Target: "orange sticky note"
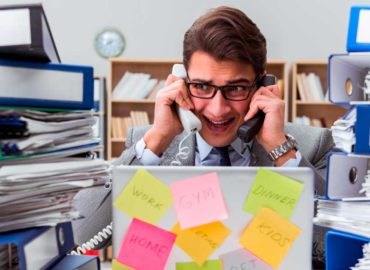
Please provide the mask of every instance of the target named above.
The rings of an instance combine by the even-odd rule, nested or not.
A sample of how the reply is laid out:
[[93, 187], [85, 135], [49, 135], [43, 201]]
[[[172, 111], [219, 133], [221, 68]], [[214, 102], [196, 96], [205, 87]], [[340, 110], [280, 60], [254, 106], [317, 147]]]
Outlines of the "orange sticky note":
[[175, 243], [186, 253], [199, 265], [201, 266], [207, 259], [224, 241], [231, 232], [225, 225], [220, 222], [211, 223], [195, 227], [189, 229], [181, 230], [179, 223], [177, 223], [171, 231], [173, 233], [177, 235]]
[[240, 240], [240, 244], [255, 255], [276, 269], [280, 264], [292, 246], [295, 240], [301, 234], [301, 229], [294, 225], [287, 219], [281, 216], [272, 210], [267, 208], [262, 208], [260, 211], [247, 227], [243, 233]]

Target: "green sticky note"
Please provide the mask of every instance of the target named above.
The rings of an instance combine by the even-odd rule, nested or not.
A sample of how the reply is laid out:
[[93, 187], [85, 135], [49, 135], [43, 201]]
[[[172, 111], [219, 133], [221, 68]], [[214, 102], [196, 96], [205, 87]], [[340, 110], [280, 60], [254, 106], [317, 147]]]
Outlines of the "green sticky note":
[[303, 183], [280, 174], [266, 169], [258, 169], [258, 172], [244, 204], [243, 209], [244, 210], [249, 213], [254, 214], [258, 213], [261, 208], [268, 208], [272, 209], [281, 215], [287, 218], [290, 218], [294, 211], [296, 205], [304, 187]]
[[113, 259], [112, 262], [112, 270], [133, 270], [133, 268], [128, 267], [123, 264], [122, 264], [115, 259]]
[[164, 184], [158, 179], [147, 171], [143, 169], [139, 169], [114, 202], [113, 205], [120, 210], [130, 216], [134, 217], [152, 224], [157, 224], [172, 204], [172, 194], [170, 188]]
[[195, 262], [190, 262], [176, 263], [176, 270], [222, 270], [222, 261], [220, 260], [208, 260], [210, 261], [206, 261], [202, 266], [197, 265]]

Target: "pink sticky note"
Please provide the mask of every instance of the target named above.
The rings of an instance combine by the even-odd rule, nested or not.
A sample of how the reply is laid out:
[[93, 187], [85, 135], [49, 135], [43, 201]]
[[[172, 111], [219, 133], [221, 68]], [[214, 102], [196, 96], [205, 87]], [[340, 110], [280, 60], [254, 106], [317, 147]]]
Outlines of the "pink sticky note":
[[221, 220], [225, 219], [228, 217], [224, 200], [220, 187], [217, 175], [216, 173], [208, 173], [210, 174], [200, 175], [172, 183], [171, 186], [173, 197], [175, 201], [175, 208], [177, 216], [181, 229], [185, 229]]
[[177, 235], [150, 224], [137, 219], [133, 219], [127, 232], [124, 240], [121, 246], [117, 259], [121, 263], [138, 270], [156, 269], [160, 270], [164, 268]]

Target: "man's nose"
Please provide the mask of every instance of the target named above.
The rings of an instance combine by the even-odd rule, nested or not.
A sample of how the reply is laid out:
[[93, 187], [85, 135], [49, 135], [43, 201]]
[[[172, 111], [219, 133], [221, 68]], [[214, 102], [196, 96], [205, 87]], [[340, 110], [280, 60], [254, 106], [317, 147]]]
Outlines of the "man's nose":
[[230, 108], [228, 102], [223, 96], [222, 92], [221, 91], [217, 91], [216, 95], [213, 97], [210, 104], [212, 108], [211, 108], [214, 115], [221, 115], [230, 110]]

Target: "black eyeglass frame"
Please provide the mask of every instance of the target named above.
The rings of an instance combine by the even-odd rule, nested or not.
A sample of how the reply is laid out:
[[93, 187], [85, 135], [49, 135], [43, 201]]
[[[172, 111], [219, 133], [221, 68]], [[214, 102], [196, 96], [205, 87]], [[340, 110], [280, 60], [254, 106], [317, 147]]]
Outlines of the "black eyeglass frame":
[[[247, 86], [243, 85], [231, 85], [217, 86], [212, 84], [197, 82], [190, 82], [188, 76], [186, 81], [185, 79], [185, 84], [188, 92], [190, 96], [197, 98], [204, 99], [211, 99], [216, 95], [217, 91], [221, 91], [222, 96], [227, 100], [236, 101], [242, 101], [247, 100], [250, 96], [253, 91], [260, 85], [262, 77], [260, 76], [256, 76], [255, 80], [253, 81], [252, 85]], [[243, 87], [249, 89], [248, 94], [245, 98], [239, 99], [235, 99], [227, 97], [224, 89], [228, 87]], [[190, 85], [196, 85], [203, 84], [207, 86], [213, 87], [213, 92], [211, 96], [207, 97], [202, 97], [194, 95], [190, 90]]]

